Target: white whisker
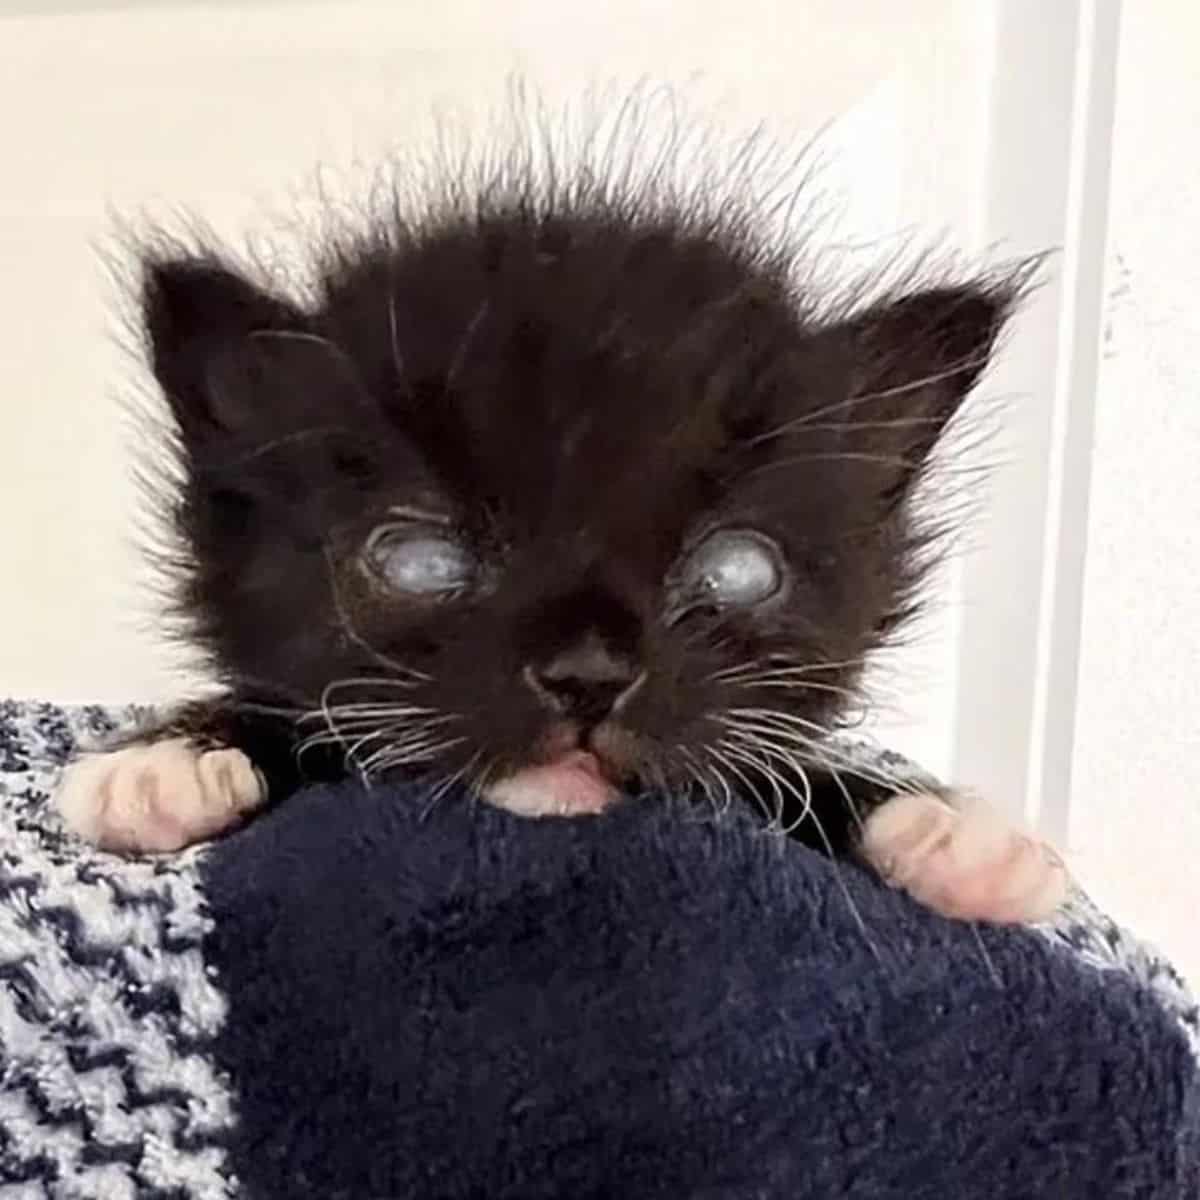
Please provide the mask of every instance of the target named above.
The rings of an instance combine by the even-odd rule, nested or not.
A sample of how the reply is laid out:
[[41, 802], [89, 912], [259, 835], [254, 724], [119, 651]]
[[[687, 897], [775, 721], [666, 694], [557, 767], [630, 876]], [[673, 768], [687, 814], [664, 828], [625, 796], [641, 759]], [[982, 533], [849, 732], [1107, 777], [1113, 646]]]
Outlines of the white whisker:
[[714, 816], [718, 816], [725, 810], [721, 808], [713, 787], [704, 768], [685, 746], [677, 746], [676, 751], [679, 757], [684, 761], [689, 778], [699, 787], [712, 810]]
[[429, 817], [439, 800], [460, 780], [471, 771], [481, 756], [481, 752], [477, 751], [473, 757], [461, 768], [447, 777], [433, 792], [429, 797], [419, 819], [423, 821]]
[[865, 658], [837, 661], [826, 661], [808, 664], [780, 667], [772, 666], [772, 662], [791, 661], [775, 655], [759, 660], [750, 660], [713, 673], [706, 677], [706, 681], [717, 682], [737, 680], [744, 676], [756, 675], [764, 671], [785, 671], [797, 675], [805, 675], [842, 669], [860, 668], [866, 664]]
[[464, 742], [465, 738], [455, 738], [427, 744], [416, 750], [399, 752], [389, 747], [388, 753], [377, 756], [373, 756], [369, 774], [375, 775], [427, 762], [448, 750], [455, 748]]
[[476, 335], [490, 309], [490, 301], [485, 298], [466, 328], [452, 359], [445, 378], [446, 387], [450, 388], [454, 385], [465, 364]]
[[760, 773], [772, 791], [775, 801], [775, 815], [770, 819], [768, 828], [783, 832], [783, 816], [786, 802], [775, 771], [771, 767], [769, 758], [759, 753], [747, 742], [738, 743], [730, 739], [725, 739], [720, 743], [725, 754], [735, 761], [739, 762]]
[[714, 758], [741, 781], [745, 788], [746, 795], [757, 803], [768, 821], [773, 820], [772, 815], [767, 809], [766, 805], [746, 774], [727, 756], [723, 749], [710, 745], [706, 747], [707, 753]]
[[844, 699], [858, 703], [862, 701], [862, 695], [852, 689], [836, 685], [811, 682], [803, 679], [749, 677], [738, 681], [734, 686], [740, 690], [788, 690], [802, 692], [822, 692], [837, 695]]
[[946, 369], [903, 384], [866, 393], [858, 393], [816, 409], [811, 412], [777, 427], [752, 439], [751, 444], [757, 444], [808, 428], [823, 418], [862, 405], [906, 394], [942, 382], [953, 379], [965, 372], [986, 366], [986, 358], [978, 356], [960, 360]]
[[393, 293], [389, 292], [388, 303], [390, 342], [392, 361], [397, 377], [397, 382], [404, 377], [404, 361], [399, 347], [399, 343], [395, 297]]
[[481, 801], [493, 774], [499, 766], [500, 761], [499, 757], [492, 757], [473, 778], [468, 787], [473, 802]]
[[248, 336], [251, 340], [283, 340], [300, 342], [317, 345], [334, 353], [340, 357], [344, 357], [344, 352], [334, 343], [322, 336], [308, 332], [291, 329], [258, 329], [250, 332]]
[[355, 627], [343, 602], [337, 580], [337, 572], [329, 546], [323, 548], [334, 607], [339, 626], [346, 637], [391, 671], [403, 675], [409, 673], [411, 669], [380, 651], [362, 636]]
[[[821, 462], [861, 462], [900, 468], [904, 470], [918, 469], [926, 465], [923, 458], [910, 458], [903, 455], [873, 453], [853, 451], [807, 453], [773, 460], [753, 469], [751, 474], [756, 475], [774, 470], [791, 468], [808, 463]], [[959, 476], [979, 476], [987, 473], [987, 469], [981, 466], [952, 468], [943, 465], [939, 470], [940, 477]]]
[[815, 766], [828, 765], [832, 762], [864, 779], [900, 793], [913, 793], [922, 790], [914, 780], [896, 775], [879, 766], [850, 760], [829, 736], [829, 731], [815, 723], [792, 715], [769, 710], [748, 710], [737, 710], [754, 716], [722, 716], [718, 719], [727, 728], [792, 744], [802, 757]]
[[[373, 757], [386, 753], [394, 753], [399, 754], [417, 752], [427, 744], [445, 739], [447, 735], [444, 730], [423, 725], [385, 727], [369, 739], [375, 741], [379, 737], [387, 738], [386, 743]], [[368, 739], [364, 737], [361, 741], [365, 744]]]
[[841, 775], [836, 766], [830, 759], [822, 757], [822, 763], [828, 771], [832, 780], [843, 796], [848, 810], [856, 825], [860, 839], [865, 835], [865, 823]]
[[[781, 826], [783, 805], [781, 789], [788, 790], [801, 806], [801, 816], [783, 832], [790, 832], [804, 820], [810, 820], [820, 839], [833, 868], [836, 882], [845, 902], [869, 949], [877, 961], [882, 961], [878, 948], [870, 934], [862, 914], [845, 881], [832, 844], [812, 803], [811, 783], [801, 764], [783, 748], [760, 738], [751, 743], [744, 743], [736, 749], [726, 748], [726, 752], [753, 766], [765, 777], [779, 799]], [[774, 768], [773, 761], [797, 771], [803, 782], [803, 794], [785, 773]]]

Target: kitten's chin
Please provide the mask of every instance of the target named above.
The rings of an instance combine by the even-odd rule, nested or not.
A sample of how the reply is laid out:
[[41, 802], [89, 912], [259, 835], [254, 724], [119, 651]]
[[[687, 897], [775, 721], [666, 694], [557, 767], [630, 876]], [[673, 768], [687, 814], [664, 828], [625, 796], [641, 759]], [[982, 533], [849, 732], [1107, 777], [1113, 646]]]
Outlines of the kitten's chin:
[[590, 815], [602, 812], [620, 799], [621, 793], [606, 776], [598, 758], [587, 751], [573, 750], [548, 763], [524, 768], [488, 786], [483, 793], [483, 798], [495, 806], [519, 815], [533, 817]]

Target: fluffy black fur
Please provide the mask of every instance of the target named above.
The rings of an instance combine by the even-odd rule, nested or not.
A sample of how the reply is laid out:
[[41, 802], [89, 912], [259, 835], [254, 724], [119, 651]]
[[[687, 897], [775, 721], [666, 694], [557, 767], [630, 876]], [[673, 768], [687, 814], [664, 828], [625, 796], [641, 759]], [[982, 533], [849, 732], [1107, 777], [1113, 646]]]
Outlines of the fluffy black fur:
[[[397, 206], [320, 248], [314, 289], [303, 295], [257, 277], [217, 250], [159, 244], [145, 254], [141, 310], [152, 369], [168, 404], [184, 483], [169, 501], [186, 553], [177, 570], [178, 608], [229, 693], [220, 701], [186, 710], [172, 728], [242, 747], [266, 773], [276, 800], [310, 776], [399, 771], [478, 787], [576, 743], [597, 750], [615, 778], [693, 788], [717, 805], [751, 792], [786, 823], [814, 796], [821, 844], [844, 845], [851, 802], [872, 800], [885, 780], [840, 780], [828, 741], [870, 657], [912, 612], [929, 560], [928, 530], [911, 503], [936, 447], [981, 373], [1030, 276], [1026, 267], [967, 281], [925, 282], [850, 311], [808, 293], [794, 247], [778, 242], [744, 205], [579, 166], [544, 182], [511, 160], [468, 186], [448, 179], [414, 215]], [[673, 581], [688, 549], [715, 527], [757, 531], [780, 549], [784, 587], [765, 604], [680, 608]], [[470, 584], [436, 601], [385, 588], [363, 557], [374, 530], [399, 520], [451, 532], [477, 563]], [[619, 712], [551, 703], [529, 680], [566, 661], [573, 686], [610, 695], [637, 681]]]

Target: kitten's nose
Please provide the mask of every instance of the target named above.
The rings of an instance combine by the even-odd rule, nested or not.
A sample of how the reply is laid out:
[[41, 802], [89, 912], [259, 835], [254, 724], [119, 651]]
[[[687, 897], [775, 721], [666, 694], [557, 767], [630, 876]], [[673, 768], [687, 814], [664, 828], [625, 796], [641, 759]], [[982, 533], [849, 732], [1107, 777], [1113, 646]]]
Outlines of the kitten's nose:
[[586, 722], [598, 722], [623, 707], [644, 682], [646, 673], [627, 658], [615, 652], [600, 639], [593, 636], [558, 654], [548, 662], [538, 666], [527, 666], [524, 673], [526, 681], [542, 702], [557, 712], [574, 719]]

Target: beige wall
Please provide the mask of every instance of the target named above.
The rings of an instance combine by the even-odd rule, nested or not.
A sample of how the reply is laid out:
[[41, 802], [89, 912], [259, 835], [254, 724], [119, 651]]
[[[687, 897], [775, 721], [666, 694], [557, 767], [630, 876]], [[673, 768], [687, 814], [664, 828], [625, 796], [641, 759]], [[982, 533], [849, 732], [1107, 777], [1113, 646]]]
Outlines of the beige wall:
[[1195, 145], [1200, 119], [1200, 76], [1196, 69], [1200, 12], [1190, 0], [1161, 0], [1151, 5], [1125, 4], [1114, 155], [1108, 341], [1099, 386], [1076, 744], [1072, 840], [1083, 875], [1112, 909], [1170, 950], [1194, 984], [1200, 986], [1200, 634], [1200, 191], [1200, 157], [1180, 150]]
[[[313, 166], [324, 163], [347, 186], [390, 145], [409, 143], [434, 108], [471, 109], [499, 98], [506, 74], [518, 67], [551, 96], [576, 94], [587, 82], [649, 78], [683, 83], [694, 104], [735, 126], [767, 117], [775, 134], [801, 139], [844, 110], [859, 105], [840, 142], [830, 182], [850, 195], [849, 228], [868, 235], [899, 225], [924, 198], [905, 184], [921, 154], [937, 153], [938, 140], [908, 136], [911, 123], [937, 118], [942, 150], [957, 144], [937, 90], [955, 56], [953, 23], [938, 42], [925, 31], [947, 4], [722, 2], [490, 3], [457, 0], [421, 5], [353, 2], [123, 6], [44, 5], [39, 16], [15, 15], [0, 2], [0, 126], [4, 147], [0, 213], [0, 323], [7, 344], [0, 358], [0, 513], [5, 581], [0, 597], [0, 692], [72, 700], [155, 698], [176, 694], [182, 685], [144, 620], [146, 605], [128, 535], [136, 508], [116, 399], [143, 381], [117, 344], [116, 293], [100, 257], [113, 249], [114, 215], [166, 214], [183, 207], [235, 239], [312, 191]], [[930, 206], [951, 226], [961, 217], [963, 178], [950, 154], [945, 200]]]

